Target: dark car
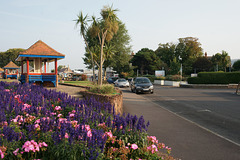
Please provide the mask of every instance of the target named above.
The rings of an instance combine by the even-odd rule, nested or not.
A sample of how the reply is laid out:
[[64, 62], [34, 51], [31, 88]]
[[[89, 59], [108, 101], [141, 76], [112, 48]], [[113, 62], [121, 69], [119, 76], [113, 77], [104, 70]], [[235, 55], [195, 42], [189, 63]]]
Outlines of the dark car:
[[119, 77], [109, 77], [107, 80], [107, 81], [109, 84], [113, 84], [118, 78]]
[[145, 77], [137, 77], [133, 79], [130, 86], [131, 86], [131, 91], [136, 93], [140, 93], [141, 91], [141, 93], [148, 92], [153, 93], [154, 91], [153, 85], [149, 79]]

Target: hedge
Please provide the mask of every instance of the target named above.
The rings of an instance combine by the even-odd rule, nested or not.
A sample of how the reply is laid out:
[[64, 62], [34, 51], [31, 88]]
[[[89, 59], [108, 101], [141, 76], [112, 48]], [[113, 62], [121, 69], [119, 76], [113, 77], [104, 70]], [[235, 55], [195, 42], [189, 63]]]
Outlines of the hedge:
[[189, 84], [234, 84], [239, 83], [240, 79], [240, 72], [226, 72], [228, 73], [220, 72], [200, 72], [199, 74], [198, 72], [198, 77], [191, 77], [187, 80]]

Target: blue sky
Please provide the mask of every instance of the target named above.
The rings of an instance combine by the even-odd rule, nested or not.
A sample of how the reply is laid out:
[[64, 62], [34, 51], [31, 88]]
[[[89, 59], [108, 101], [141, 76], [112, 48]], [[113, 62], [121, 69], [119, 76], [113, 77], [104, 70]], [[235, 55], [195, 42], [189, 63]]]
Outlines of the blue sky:
[[228, 52], [232, 59], [240, 59], [240, 4], [240, 0], [148, 0], [0, 0], [0, 51], [5, 51], [11, 48], [22, 48], [27, 49], [38, 40], [42, 40], [57, 51], [66, 55], [65, 60], [60, 60], [58, 64], [63, 65], [69, 65], [72, 69], [85, 67], [82, 60], [84, 53], [84, 43], [73, 20], [76, 19], [80, 11], [91, 16], [101, 17], [99, 14], [104, 5], [113, 5], [113, 8], [119, 9], [118, 16], [126, 26], [128, 32], [131, 37], [131, 44], [133, 52], [137, 52], [142, 48], [148, 48], [156, 50], [159, 43], [165, 43], [170, 42], [177, 43], [179, 38], [190, 37], [198, 37], [204, 51], [211, 55], [218, 53], [224, 50]]

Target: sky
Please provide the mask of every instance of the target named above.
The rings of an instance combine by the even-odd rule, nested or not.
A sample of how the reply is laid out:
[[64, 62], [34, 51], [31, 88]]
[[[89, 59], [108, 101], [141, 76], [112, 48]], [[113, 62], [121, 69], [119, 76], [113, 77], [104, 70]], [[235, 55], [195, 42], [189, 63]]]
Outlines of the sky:
[[39, 40], [41, 40], [57, 51], [61, 53], [65, 54], [65, 59], [58, 61], [58, 65], [69, 65], [71, 69], [85, 68], [82, 58], [85, 52], [85, 46], [82, 38], [79, 33], [79, 28], [74, 24], [78, 14], [82, 11], [84, 15], [100, 17], [100, 12], [103, 6], [113, 6], [114, 9], [118, 9], [117, 15], [121, 21], [125, 24], [131, 39], [130, 45], [132, 46], [132, 51], [135, 53], [144, 48], [148, 48], [153, 50], [157, 50], [159, 43], [164, 44], [169, 42], [178, 43], [178, 38], [190, 37], [194, 37], [198, 38], [204, 51], [210, 56], [217, 53], [221, 53], [222, 49], [230, 55], [231, 59], [240, 59], [240, 0], [148, 0], [0, 0], [0, 53], [12, 48], [21, 48], [26, 49]]

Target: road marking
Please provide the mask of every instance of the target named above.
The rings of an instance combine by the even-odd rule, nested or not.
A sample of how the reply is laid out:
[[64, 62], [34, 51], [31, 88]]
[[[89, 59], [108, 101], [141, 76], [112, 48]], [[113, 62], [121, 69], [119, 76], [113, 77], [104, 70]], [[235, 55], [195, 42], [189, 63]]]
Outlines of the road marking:
[[197, 110], [197, 112], [211, 112], [211, 111], [207, 109], [202, 109], [204, 110]]

